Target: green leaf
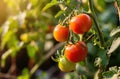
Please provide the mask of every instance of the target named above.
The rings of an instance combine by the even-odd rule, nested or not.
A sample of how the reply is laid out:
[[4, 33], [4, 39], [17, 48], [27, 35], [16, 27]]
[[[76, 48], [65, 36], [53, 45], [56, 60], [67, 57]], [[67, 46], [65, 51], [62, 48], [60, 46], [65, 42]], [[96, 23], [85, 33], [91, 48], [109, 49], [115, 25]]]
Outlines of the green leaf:
[[112, 30], [110, 34], [111, 37], [115, 35], [120, 32], [120, 28], [116, 28]]
[[38, 2], [40, 0], [30, 0], [30, 1], [34, 7]]
[[8, 31], [8, 32], [4, 34], [2, 38], [1, 46], [3, 49], [6, 44], [11, 38], [14, 32], [12, 31]]
[[30, 79], [30, 76], [29, 71], [27, 68], [23, 69], [22, 74], [23, 75], [18, 76], [17, 79]]
[[117, 66], [113, 66], [115, 67], [111, 67], [110, 66], [109, 71], [103, 72], [103, 74], [102, 74], [104, 78], [109, 78], [113, 79], [110, 77], [113, 77], [113, 75], [117, 74], [118, 70]]
[[67, 0], [67, 4], [69, 4], [71, 0]]
[[107, 71], [103, 73], [103, 77], [108, 78], [110, 78], [115, 74], [111, 71]]
[[29, 57], [32, 58], [35, 56], [36, 49], [35, 48], [33, 45], [29, 44], [28, 46], [27, 44], [27, 52]]
[[57, 4], [58, 4], [57, 0], [53, 0], [45, 6], [42, 10], [43, 11], [44, 11], [53, 6]]
[[102, 11], [105, 9], [106, 5], [105, 6], [105, 1], [103, 0], [94, 0], [95, 8], [96, 6], [97, 10]]
[[56, 18], [63, 14], [64, 12], [64, 10], [62, 10], [58, 12], [55, 16], [55, 18]]
[[114, 39], [110, 48], [107, 54], [110, 54], [116, 50], [120, 45], [120, 37], [119, 37], [115, 39]]
[[76, 72], [79, 74], [83, 75], [87, 74], [87, 69], [79, 63], [77, 63], [76, 68]]
[[102, 66], [104, 68], [108, 65], [109, 61], [109, 60], [106, 54], [106, 51], [102, 49], [101, 49], [99, 50], [98, 51], [98, 56], [95, 61], [95, 66]]

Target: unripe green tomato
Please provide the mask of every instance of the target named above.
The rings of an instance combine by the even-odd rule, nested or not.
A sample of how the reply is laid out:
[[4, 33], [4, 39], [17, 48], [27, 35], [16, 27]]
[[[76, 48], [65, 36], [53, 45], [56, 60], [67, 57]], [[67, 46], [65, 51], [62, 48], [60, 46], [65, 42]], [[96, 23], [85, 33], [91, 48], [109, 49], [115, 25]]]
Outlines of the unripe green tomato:
[[59, 69], [64, 72], [68, 72], [73, 71], [76, 69], [76, 63], [75, 63], [68, 61], [64, 56], [60, 58], [58, 64]]

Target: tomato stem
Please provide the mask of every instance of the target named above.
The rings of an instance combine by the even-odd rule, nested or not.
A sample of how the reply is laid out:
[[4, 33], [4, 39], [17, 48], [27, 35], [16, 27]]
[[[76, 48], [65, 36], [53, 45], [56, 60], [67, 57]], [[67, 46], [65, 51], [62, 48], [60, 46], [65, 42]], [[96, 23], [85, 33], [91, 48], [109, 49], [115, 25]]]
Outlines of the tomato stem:
[[[95, 24], [95, 27], [99, 37], [100, 43], [101, 41], [101, 47], [102, 45], [105, 49], [106, 48], [105, 45], [103, 35], [99, 27], [98, 20], [97, 22], [97, 17], [93, 6], [94, 4], [93, 5], [93, 0], [89, 0], [89, 11], [91, 12], [91, 16]], [[103, 78], [102, 74], [103, 70], [102, 66], [99, 67], [98, 79], [102, 79]]]
[[89, 11], [90, 9], [91, 14], [89, 14], [92, 18], [95, 24], [95, 27], [99, 37], [99, 39], [101, 43], [101, 46], [102, 44], [104, 48], [105, 47], [104, 43], [105, 45], [104, 40], [104, 39], [102, 35], [103, 35], [99, 27], [99, 25], [97, 21], [97, 17], [93, 7], [93, 3], [92, 0], [89, 0], [89, 4], [90, 8]]
[[94, 34], [92, 34], [85, 40], [85, 44], [86, 43], [91, 40], [94, 36]]
[[79, 34], [80, 40], [81, 42], [83, 38], [83, 34]]

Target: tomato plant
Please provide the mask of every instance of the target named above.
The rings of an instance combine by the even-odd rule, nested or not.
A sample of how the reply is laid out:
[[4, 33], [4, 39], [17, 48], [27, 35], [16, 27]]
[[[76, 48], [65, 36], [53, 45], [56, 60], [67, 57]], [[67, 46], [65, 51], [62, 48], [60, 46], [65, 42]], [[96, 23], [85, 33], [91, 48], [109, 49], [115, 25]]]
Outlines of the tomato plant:
[[62, 42], [66, 41], [68, 39], [69, 33], [69, 28], [61, 25], [59, 24], [54, 28], [53, 35], [54, 37], [57, 41]]
[[[59, 79], [98, 79], [119, 79], [120, 77], [120, 38], [120, 0], [0, 0], [0, 58], [0, 79]], [[53, 54], [58, 60], [56, 64], [51, 58]], [[59, 50], [61, 52], [55, 52]]]
[[87, 57], [88, 49], [85, 43], [81, 41], [79, 42], [78, 42], [74, 44], [70, 44], [65, 47], [65, 51], [64, 54], [67, 59], [72, 62], [79, 62], [85, 60], [86, 55]]
[[83, 33], [88, 32], [92, 25], [92, 20], [90, 16], [86, 14], [82, 13], [83, 14], [80, 14], [76, 16], [72, 17], [72, 19], [70, 21], [70, 25], [69, 25], [71, 30], [75, 33], [78, 34], [85, 34]]

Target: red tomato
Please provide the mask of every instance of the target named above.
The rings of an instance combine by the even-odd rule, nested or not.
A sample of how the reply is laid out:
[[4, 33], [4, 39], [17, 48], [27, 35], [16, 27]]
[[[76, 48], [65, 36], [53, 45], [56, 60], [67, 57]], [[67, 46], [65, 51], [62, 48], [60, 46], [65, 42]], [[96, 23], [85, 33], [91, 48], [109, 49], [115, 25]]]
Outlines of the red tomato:
[[58, 25], [54, 28], [53, 35], [56, 40], [60, 42], [63, 42], [67, 40], [69, 36], [69, 28], [61, 25], [60, 24]]
[[70, 22], [70, 28], [74, 33], [79, 34], [85, 34], [83, 33], [88, 32], [92, 25], [92, 21], [89, 15], [82, 13], [84, 14], [80, 14], [72, 18]]
[[78, 62], [83, 61], [87, 55], [88, 51], [88, 49], [85, 43], [81, 41], [79, 42], [78, 42], [74, 44], [70, 44], [65, 47], [65, 53], [64, 54], [67, 59], [72, 62], [76, 62], [74, 63]]

